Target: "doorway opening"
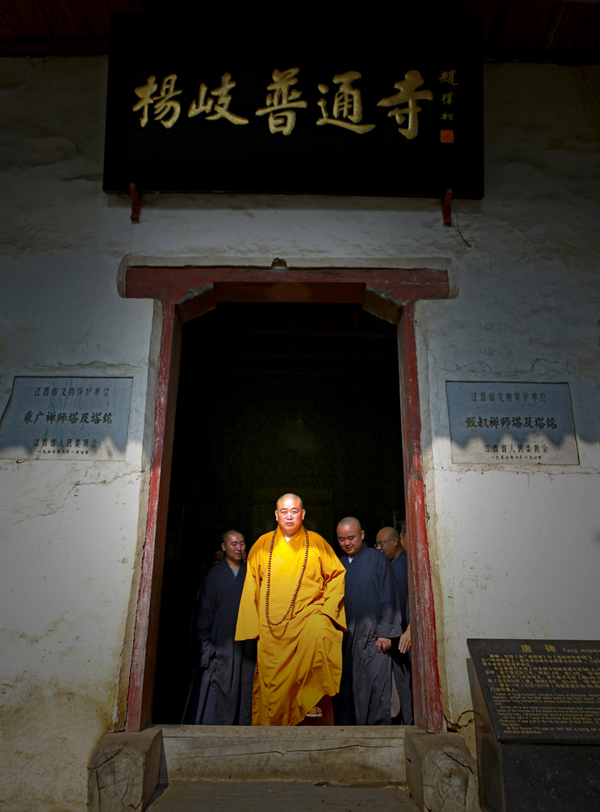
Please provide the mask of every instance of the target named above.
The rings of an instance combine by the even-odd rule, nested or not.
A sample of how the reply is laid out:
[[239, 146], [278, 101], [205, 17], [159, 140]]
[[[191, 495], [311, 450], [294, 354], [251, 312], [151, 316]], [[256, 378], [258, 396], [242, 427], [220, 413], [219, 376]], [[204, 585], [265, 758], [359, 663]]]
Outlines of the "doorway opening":
[[207, 314], [183, 324], [182, 349], [176, 412], [154, 698], [152, 718], [155, 723], [180, 723], [190, 678], [189, 642], [194, 604], [204, 571], [219, 548], [222, 532], [234, 528], [244, 533], [248, 548], [259, 535], [275, 528], [274, 501], [285, 491], [299, 492], [306, 504], [306, 526], [324, 536], [339, 553], [334, 529], [342, 516], [356, 515], [365, 527], [367, 543], [373, 544], [378, 530], [404, 518], [404, 494], [397, 327], [366, 312], [360, 304], [288, 303], [221, 303]]
[[[366, 311], [397, 325], [404, 486], [407, 525], [409, 590], [411, 605], [413, 696], [415, 723], [427, 732], [442, 732], [444, 723], [439, 676], [435, 608], [427, 532], [427, 515], [421, 453], [421, 421], [414, 305], [420, 300], [449, 298], [450, 290], [447, 272], [429, 269], [367, 268], [288, 268], [284, 260], [274, 260], [272, 267], [214, 266], [129, 266], [119, 281], [119, 291], [128, 298], [153, 299], [161, 303], [161, 341], [155, 393], [154, 435], [148, 493], [147, 515], [127, 692], [126, 728], [135, 732], [151, 722], [152, 716], [170, 484], [172, 451], [180, 357], [182, 325], [225, 303], [284, 303], [361, 304]], [[213, 350], [208, 346], [197, 361], [196, 378], [202, 378], [202, 363]]]

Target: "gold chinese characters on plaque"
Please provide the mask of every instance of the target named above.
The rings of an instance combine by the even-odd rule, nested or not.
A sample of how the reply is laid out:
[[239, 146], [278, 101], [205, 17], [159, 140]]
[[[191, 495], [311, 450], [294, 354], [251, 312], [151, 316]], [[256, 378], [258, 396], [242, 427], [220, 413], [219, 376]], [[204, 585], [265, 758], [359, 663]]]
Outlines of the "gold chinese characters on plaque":
[[[271, 80], [267, 85], [264, 104], [251, 112], [258, 117], [267, 117], [268, 133], [288, 136], [293, 133], [299, 112], [306, 116], [306, 121], [320, 127], [328, 125], [362, 135], [372, 132], [378, 124], [373, 121], [362, 121], [365, 115], [362, 91], [359, 85], [364, 73], [354, 70], [335, 74], [326, 81], [319, 81], [316, 88], [320, 97], [312, 104], [304, 97], [299, 66], [283, 69], [272, 69]], [[443, 108], [440, 118], [440, 142], [454, 143], [453, 129], [448, 129], [454, 120], [455, 90], [443, 86], [458, 87], [457, 69], [448, 69], [443, 71], [429, 88], [419, 69], [409, 69], [401, 78], [396, 76], [377, 76], [382, 92], [393, 87], [397, 93], [370, 100], [371, 119], [377, 107], [390, 108], [385, 119], [379, 120], [379, 126], [385, 126], [386, 119], [394, 119], [399, 134], [411, 142], [419, 136], [419, 115], [423, 110], [423, 105], [436, 99]], [[182, 100], [178, 98], [183, 92], [183, 83], [177, 73], [169, 73], [159, 85], [155, 75], [148, 76], [145, 84], [132, 88], [132, 94], [138, 98], [130, 109], [135, 113], [141, 112], [138, 125], [144, 129], [152, 118], [168, 130], [175, 126], [180, 117]], [[197, 95], [187, 106], [187, 118], [203, 115], [206, 122], [215, 122], [222, 119], [233, 125], [248, 125], [251, 119], [234, 111], [236, 106], [246, 108], [244, 95], [240, 93], [233, 101], [237, 83], [229, 72], [223, 72], [220, 85], [209, 92], [207, 84], [201, 81]]]

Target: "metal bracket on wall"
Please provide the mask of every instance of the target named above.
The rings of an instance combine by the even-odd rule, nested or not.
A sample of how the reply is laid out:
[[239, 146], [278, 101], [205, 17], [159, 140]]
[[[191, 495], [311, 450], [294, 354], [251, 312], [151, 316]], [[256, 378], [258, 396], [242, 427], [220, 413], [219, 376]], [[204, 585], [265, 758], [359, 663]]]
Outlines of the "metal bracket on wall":
[[132, 200], [131, 220], [135, 222], [139, 222], [139, 218], [142, 204], [141, 197], [139, 193], [135, 184], [131, 182], [130, 187], [130, 192]]
[[443, 222], [444, 226], [452, 227], [452, 220], [451, 205], [453, 190], [449, 188], [446, 193], [442, 202]]

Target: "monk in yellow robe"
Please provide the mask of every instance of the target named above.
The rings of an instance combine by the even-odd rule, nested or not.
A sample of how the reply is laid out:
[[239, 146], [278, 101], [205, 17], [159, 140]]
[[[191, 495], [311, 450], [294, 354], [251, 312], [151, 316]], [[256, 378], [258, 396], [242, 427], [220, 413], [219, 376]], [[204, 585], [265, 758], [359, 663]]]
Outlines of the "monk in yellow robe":
[[343, 602], [344, 594], [345, 569], [326, 540], [303, 526], [305, 512], [301, 498], [294, 494], [286, 494], [278, 500], [275, 512], [278, 525], [276, 530], [259, 537], [248, 554], [246, 578], [239, 609], [235, 640], [258, 639], [252, 721], [253, 725], [297, 725], [307, 717], [323, 717], [313, 723], [332, 724], [331, 697], [338, 693], [342, 667], [342, 639], [346, 624]]

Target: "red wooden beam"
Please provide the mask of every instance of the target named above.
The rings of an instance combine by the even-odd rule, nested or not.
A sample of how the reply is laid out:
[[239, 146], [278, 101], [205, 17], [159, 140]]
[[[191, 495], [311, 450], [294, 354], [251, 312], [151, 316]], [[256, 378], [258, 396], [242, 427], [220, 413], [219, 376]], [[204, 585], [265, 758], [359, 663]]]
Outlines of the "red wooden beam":
[[449, 188], [446, 193], [442, 202], [443, 222], [445, 227], [452, 227], [452, 219], [451, 206], [453, 190]]
[[425, 496], [422, 470], [420, 437], [421, 433], [420, 406], [417, 371], [416, 345], [414, 327], [414, 306], [410, 305], [404, 309], [399, 328], [399, 354], [400, 386], [408, 551], [409, 593], [411, 612], [413, 689], [415, 724], [427, 732], [442, 732], [444, 725], [437, 655], [437, 641], [434, 604], [427, 534]]
[[139, 221], [141, 209], [141, 197], [139, 193], [135, 184], [131, 182], [130, 187], [130, 192], [132, 200], [132, 205], [131, 220], [135, 222]]
[[327, 282], [310, 283], [295, 281], [287, 281], [276, 283], [250, 282], [214, 282], [214, 290], [216, 302], [271, 302], [354, 303], [362, 304], [365, 292], [365, 284], [360, 282], [331, 283]]
[[[131, 298], [149, 298], [178, 303], [184, 302], [214, 287], [216, 301], [232, 301], [231, 297], [245, 288], [253, 301], [349, 301], [340, 298], [340, 285], [349, 289], [359, 285], [365, 285], [383, 298], [393, 300], [399, 307], [417, 299], [448, 298], [449, 292], [447, 272], [427, 269], [318, 268], [304, 269], [287, 269], [224, 267], [155, 267], [133, 266], [128, 269], [126, 279], [126, 297]], [[292, 297], [278, 300], [278, 295]], [[332, 292], [331, 286], [336, 286], [336, 292]], [[298, 298], [294, 299], [294, 289]]]
[[180, 355], [181, 326], [175, 313], [175, 304], [170, 303], [163, 305], [163, 318], [155, 414], [154, 441], [148, 501], [148, 511], [136, 621], [129, 687], [126, 729], [137, 732], [150, 723], [154, 688], [156, 653], [160, 612], [165, 542], [171, 471], [171, 461]]

